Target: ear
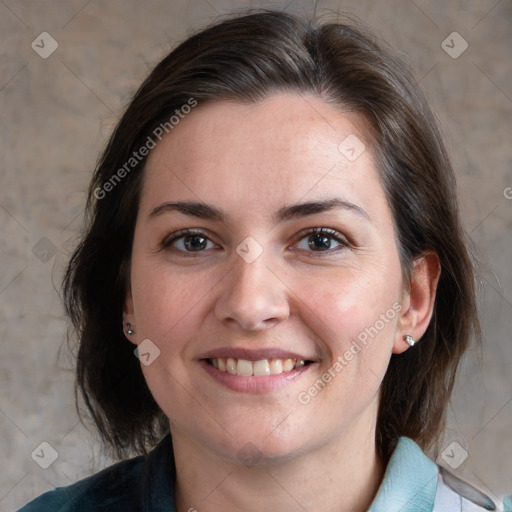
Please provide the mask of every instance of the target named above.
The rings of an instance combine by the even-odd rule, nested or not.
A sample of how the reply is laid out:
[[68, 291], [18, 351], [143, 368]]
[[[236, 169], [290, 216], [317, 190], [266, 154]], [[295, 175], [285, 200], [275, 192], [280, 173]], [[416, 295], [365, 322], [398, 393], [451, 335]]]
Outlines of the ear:
[[439, 259], [436, 253], [432, 252], [427, 252], [414, 261], [413, 268], [411, 276], [409, 289], [404, 291], [404, 296], [402, 302], [402, 307], [397, 328], [397, 337], [393, 346], [393, 353], [399, 354], [410, 348], [409, 344], [403, 340], [403, 335], [411, 335], [415, 341], [419, 341], [426, 331], [432, 317], [436, 295], [436, 291], [441, 271]]
[[[131, 293], [131, 288], [126, 291], [123, 309], [123, 330], [127, 339], [132, 343], [136, 344], [136, 330], [134, 310], [132, 294]], [[129, 334], [128, 331], [129, 328], [135, 332], [133, 334]]]

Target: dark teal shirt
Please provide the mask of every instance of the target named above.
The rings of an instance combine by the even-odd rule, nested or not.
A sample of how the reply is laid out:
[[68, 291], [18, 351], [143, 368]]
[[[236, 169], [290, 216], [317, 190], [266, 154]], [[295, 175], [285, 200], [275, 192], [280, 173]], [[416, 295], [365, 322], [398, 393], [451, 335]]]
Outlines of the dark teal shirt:
[[167, 435], [147, 457], [141, 456], [115, 464], [96, 474], [67, 487], [58, 488], [42, 495], [20, 509], [20, 512], [88, 512], [104, 511], [113, 512], [175, 512], [173, 493], [175, 472], [172, 454], [172, 444], [170, 435]]
[[[58, 488], [42, 495], [20, 509], [21, 512], [175, 512], [174, 501], [175, 471], [171, 438], [168, 434], [147, 457], [140, 456], [114, 465], [94, 475], [67, 487]], [[387, 467], [383, 481], [368, 512], [445, 512], [498, 510], [489, 498], [440, 468], [423, 454], [420, 448], [410, 439], [402, 437], [398, 442]], [[191, 503], [190, 508], [206, 512], [207, 506], [202, 503]]]

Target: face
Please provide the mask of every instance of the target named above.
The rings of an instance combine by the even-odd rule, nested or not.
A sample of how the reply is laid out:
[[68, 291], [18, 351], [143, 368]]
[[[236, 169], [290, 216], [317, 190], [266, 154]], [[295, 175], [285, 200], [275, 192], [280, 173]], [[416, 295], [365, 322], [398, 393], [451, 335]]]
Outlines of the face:
[[144, 341], [149, 363], [141, 366], [153, 396], [171, 421], [173, 436], [184, 435], [213, 453], [236, 460], [238, 452], [249, 442], [256, 446], [264, 460], [292, 457], [337, 442], [374, 432], [380, 385], [400, 336], [399, 321], [405, 296], [392, 216], [363, 132], [356, 127], [355, 119], [313, 96], [275, 95], [256, 105], [219, 101], [196, 107], [153, 149], [147, 162], [134, 238], [131, 271], [131, 289], [126, 298], [125, 313], [136, 329], [136, 344]]

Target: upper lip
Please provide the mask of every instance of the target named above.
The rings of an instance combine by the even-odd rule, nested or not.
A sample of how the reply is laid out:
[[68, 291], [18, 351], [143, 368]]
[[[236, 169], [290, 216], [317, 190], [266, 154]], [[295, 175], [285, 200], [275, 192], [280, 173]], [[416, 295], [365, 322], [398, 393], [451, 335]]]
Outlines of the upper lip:
[[275, 359], [291, 359], [309, 361], [315, 361], [315, 358], [280, 348], [267, 348], [253, 349], [230, 347], [222, 347], [224, 348], [213, 349], [206, 352], [199, 356], [199, 359], [230, 358], [237, 359], [242, 359], [252, 361]]

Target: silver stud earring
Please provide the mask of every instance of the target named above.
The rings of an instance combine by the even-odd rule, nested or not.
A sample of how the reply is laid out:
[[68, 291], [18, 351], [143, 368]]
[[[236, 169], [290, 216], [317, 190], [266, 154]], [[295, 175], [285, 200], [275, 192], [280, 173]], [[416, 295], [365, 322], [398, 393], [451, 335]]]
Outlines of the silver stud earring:
[[415, 342], [415, 341], [412, 336], [408, 335], [404, 335], [403, 338], [403, 340], [407, 342], [411, 347], [414, 346]]
[[126, 323], [127, 330], [127, 334], [130, 336], [134, 334], [134, 332], [131, 328], [131, 324], [130, 323]]

